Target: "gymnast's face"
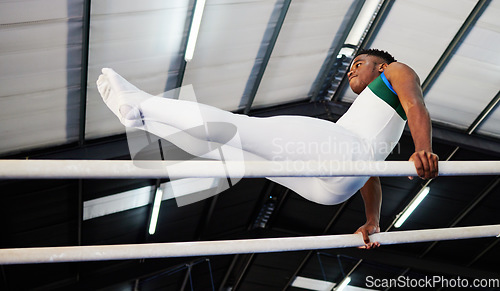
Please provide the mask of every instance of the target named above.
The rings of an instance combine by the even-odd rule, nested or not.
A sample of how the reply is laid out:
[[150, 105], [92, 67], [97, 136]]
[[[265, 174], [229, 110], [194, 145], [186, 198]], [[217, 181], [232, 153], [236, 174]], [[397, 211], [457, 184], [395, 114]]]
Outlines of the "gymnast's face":
[[382, 73], [387, 66], [387, 63], [382, 59], [376, 56], [366, 55], [368, 54], [363, 54], [358, 56], [354, 59], [349, 72], [348, 73], [349, 82], [350, 86], [354, 93], [359, 94], [376, 78]]

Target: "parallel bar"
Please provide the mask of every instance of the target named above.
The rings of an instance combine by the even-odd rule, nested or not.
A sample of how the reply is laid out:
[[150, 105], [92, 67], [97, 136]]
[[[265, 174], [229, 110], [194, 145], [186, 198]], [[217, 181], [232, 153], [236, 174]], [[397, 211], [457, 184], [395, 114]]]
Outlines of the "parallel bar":
[[[92, 261], [118, 260], [156, 258], [203, 256], [251, 253], [259, 253], [278, 252], [355, 247], [364, 245], [361, 234], [350, 234], [346, 235], [334, 235], [256, 239], [213, 241], [206, 241], [175, 243], [163, 243], [145, 244], [60, 247], [0, 249], [0, 264], [54, 263], [59, 262]], [[483, 226], [420, 230], [387, 232], [371, 235], [370, 239], [384, 245], [444, 240], [465, 239], [483, 237], [494, 237], [500, 235], [500, 225], [489, 225]]]
[[[381, 161], [375, 162], [359, 161], [343, 162], [327, 160], [321, 161], [223, 161], [201, 161], [197, 160], [181, 161], [141, 161], [119, 160], [0, 160], [0, 179], [22, 179], [26, 178], [39, 179], [74, 179], [78, 178], [91, 179], [134, 178], [183, 178], [232, 177], [258, 178], [263, 177], [305, 177], [350, 176], [416, 176], [415, 166], [412, 162], [404, 161]], [[477, 175], [500, 175], [500, 161], [443, 161], [439, 163], [440, 175], [444, 176]]]

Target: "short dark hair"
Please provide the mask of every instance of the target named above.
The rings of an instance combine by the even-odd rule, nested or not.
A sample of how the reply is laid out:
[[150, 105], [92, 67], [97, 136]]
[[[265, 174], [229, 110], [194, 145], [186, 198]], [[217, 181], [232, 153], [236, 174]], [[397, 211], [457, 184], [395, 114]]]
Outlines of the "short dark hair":
[[356, 53], [356, 57], [360, 55], [365, 54], [378, 57], [381, 58], [389, 64], [397, 61], [391, 54], [386, 51], [381, 50], [377, 49], [362, 49]]

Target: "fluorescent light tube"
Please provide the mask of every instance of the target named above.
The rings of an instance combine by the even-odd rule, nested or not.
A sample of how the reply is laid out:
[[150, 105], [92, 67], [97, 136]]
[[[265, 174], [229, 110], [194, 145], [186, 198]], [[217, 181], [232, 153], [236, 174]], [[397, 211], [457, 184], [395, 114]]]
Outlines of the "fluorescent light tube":
[[399, 228], [406, 220], [411, 214], [418, 206], [420, 204], [430, 191], [430, 187], [426, 187], [421, 190], [417, 196], [406, 209], [398, 218], [395, 224], [393, 225], [397, 228]]
[[351, 279], [350, 277], [345, 277], [347, 278], [344, 278], [337, 288], [334, 290], [338, 291], [342, 291], [345, 287], [346, 288], [349, 283], [350, 283]]
[[193, 57], [197, 39], [199, 30], [204, 9], [205, 4], [206, 0], [197, 0], [195, 5], [193, 17], [189, 34], [188, 39], [185, 55], [185, 61], [187, 62], [191, 61]]
[[155, 196], [154, 200], [153, 207], [150, 224], [149, 229], [149, 234], [152, 235], [155, 233], [156, 229], [159, 212], [163, 194], [163, 191], [161, 187], [158, 187]]
[[335, 283], [321, 280], [314, 279], [303, 277], [297, 276], [294, 280], [291, 285], [293, 287], [305, 289], [309, 290], [322, 291], [330, 290], [334, 287]]

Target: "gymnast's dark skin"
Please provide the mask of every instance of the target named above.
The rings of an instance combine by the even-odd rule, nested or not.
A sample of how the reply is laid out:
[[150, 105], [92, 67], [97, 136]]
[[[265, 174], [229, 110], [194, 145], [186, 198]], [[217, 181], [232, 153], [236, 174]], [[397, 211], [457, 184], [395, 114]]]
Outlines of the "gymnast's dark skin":
[[[397, 61], [387, 52], [374, 49], [360, 51], [354, 59], [348, 74], [349, 84], [354, 93], [359, 94], [374, 80], [383, 72], [394, 89], [406, 114], [415, 149], [409, 160], [414, 163], [418, 176], [422, 179], [432, 179], [438, 176], [438, 156], [432, 151], [432, 130], [430, 116], [425, 106], [419, 78], [413, 69], [406, 65]], [[380, 212], [382, 201], [382, 191], [379, 177], [371, 177], [360, 190], [365, 205], [366, 223], [354, 233], [361, 233], [365, 244], [362, 248], [371, 249], [381, 246], [378, 242], [371, 242], [368, 236], [374, 233], [380, 232]]]

